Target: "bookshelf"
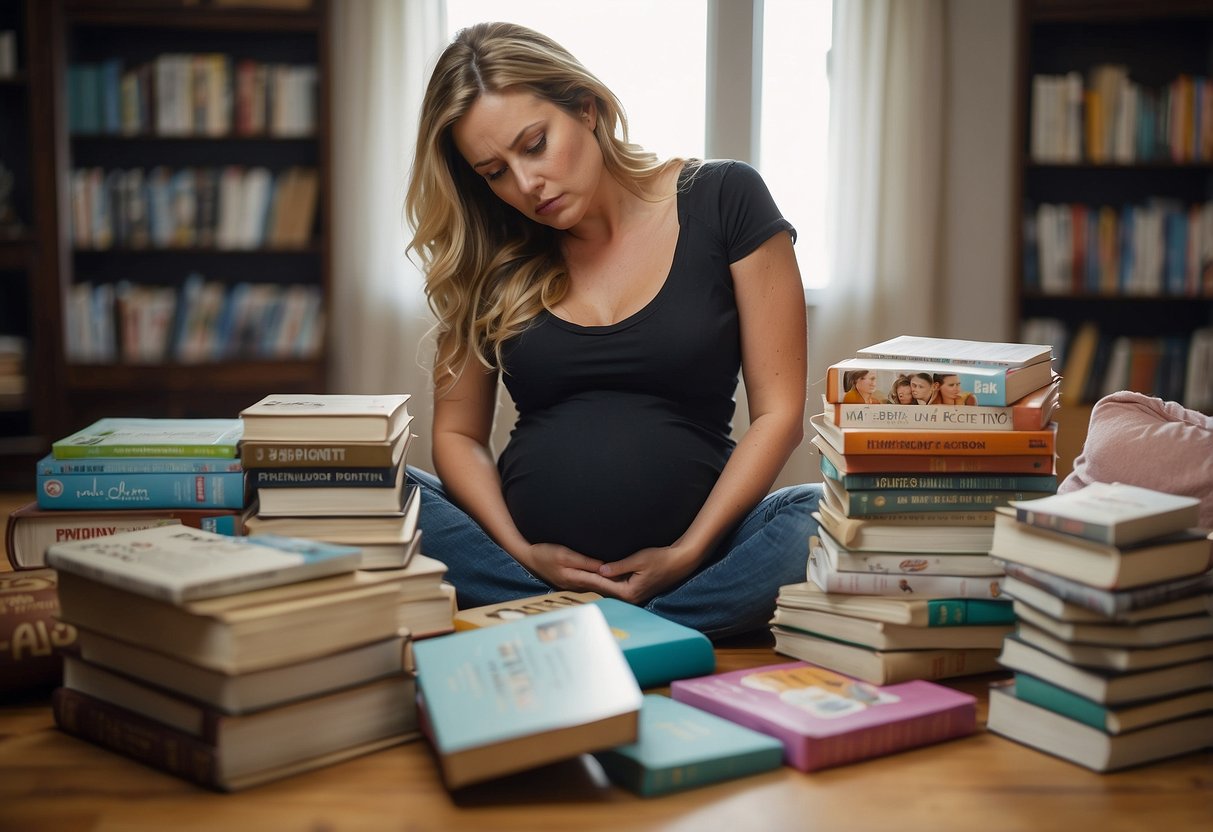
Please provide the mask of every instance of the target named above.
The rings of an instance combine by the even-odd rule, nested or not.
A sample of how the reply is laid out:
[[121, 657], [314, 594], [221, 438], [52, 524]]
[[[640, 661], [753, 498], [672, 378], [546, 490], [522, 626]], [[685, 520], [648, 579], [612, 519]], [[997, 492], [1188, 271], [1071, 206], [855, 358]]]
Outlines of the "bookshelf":
[[1213, 205], [1213, 4], [1199, 0], [1021, 0], [1019, 6], [1014, 183], [1014, 325], [1024, 340], [1044, 339], [1061, 347], [1066, 400], [1061, 429], [1084, 434], [1090, 404], [1111, 390], [1131, 389], [1213, 413]]
[[329, 79], [329, 7], [326, 0], [284, 3], [231, 0], [57, 0], [49, 4], [49, 49], [54, 55], [55, 234], [63, 255], [55, 276], [57, 296], [49, 297], [62, 406], [51, 433], [63, 435], [103, 416], [229, 417], [269, 392], [323, 392], [327, 387], [329, 340], [325, 326], [331, 294]]

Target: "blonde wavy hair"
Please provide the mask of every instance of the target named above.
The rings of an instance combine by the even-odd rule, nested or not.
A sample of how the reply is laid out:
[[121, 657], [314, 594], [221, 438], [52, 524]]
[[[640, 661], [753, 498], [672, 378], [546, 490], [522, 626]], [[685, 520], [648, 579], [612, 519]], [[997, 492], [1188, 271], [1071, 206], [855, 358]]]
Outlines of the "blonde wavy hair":
[[608, 172], [627, 189], [646, 199], [661, 197], [651, 192], [659, 174], [677, 160], [659, 161], [656, 155], [628, 141], [627, 119], [618, 98], [562, 46], [540, 33], [513, 23], [481, 23], [460, 31], [438, 59], [424, 97], [412, 173], [405, 201], [405, 216], [415, 232], [408, 248], [418, 256], [426, 275], [426, 296], [438, 322], [434, 377], [436, 390], [448, 390], [472, 355], [486, 368], [501, 368], [503, 343], [520, 333], [543, 309], [551, 310], [567, 291], [567, 273], [561, 252], [559, 231], [529, 220], [497, 197], [455, 148], [451, 129], [482, 94], [526, 89], [577, 116], [590, 95], [597, 105], [596, 137]]

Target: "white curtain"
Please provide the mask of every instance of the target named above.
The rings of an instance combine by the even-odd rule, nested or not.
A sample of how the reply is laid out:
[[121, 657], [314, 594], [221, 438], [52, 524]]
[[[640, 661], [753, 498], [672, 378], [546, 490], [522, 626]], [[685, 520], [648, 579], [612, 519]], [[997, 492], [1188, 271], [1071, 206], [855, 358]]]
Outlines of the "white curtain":
[[428, 369], [432, 349], [427, 337], [433, 321], [425, 302], [422, 274], [404, 255], [408, 237], [401, 209], [415, 142], [420, 103], [429, 72], [445, 41], [444, 3], [433, 0], [338, 0], [333, 7], [332, 66], [333, 206], [332, 390], [341, 393], [409, 392], [414, 396], [410, 404], [416, 439], [409, 452], [410, 462], [429, 468], [432, 401]]

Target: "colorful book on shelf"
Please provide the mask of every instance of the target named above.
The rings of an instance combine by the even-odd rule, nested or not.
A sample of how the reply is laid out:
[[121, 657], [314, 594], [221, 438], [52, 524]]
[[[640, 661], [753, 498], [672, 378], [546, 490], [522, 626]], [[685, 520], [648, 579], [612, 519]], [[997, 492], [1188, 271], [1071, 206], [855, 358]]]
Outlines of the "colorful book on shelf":
[[1028, 475], [1006, 474], [950, 473], [897, 473], [847, 474], [839, 470], [827, 456], [820, 455], [820, 468], [824, 477], [839, 482], [844, 489], [855, 491], [889, 489], [912, 489], [926, 491], [973, 491], [977, 490], [994, 491], [1027, 491], [1055, 493], [1058, 483], [1057, 475], [1050, 474]]
[[1017, 695], [1016, 684], [991, 687], [987, 727], [992, 732], [1098, 772], [1112, 771], [1197, 751], [1208, 746], [1213, 735], [1213, 713], [1207, 712], [1119, 734], [1110, 734], [1026, 700]]
[[973, 366], [1018, 368], [1049, 361], [1054, 357], [1051, 345], [1016, 343], [1007, 343], [908, 335], [900, 335], [888, 340], [857, 350], [856, 357], [865, 358], [891, 359], [916, 362], [920, 361]]
[[860, 573], [840, 571], [828, 548], [822, 544], [819, 536], [810, 537], [807, 577], [826, 592], [849, 594], [911, 596], [922, 598], [976, 598], [995, 599], [1002, 596], [1002, 575], [972, 577], [943, 575]]
[[642, 694], [600, 609], [588, 604], [417, 642], [414, 647], [422, 707], [423, 726], [437, 753], [445, 785], [452, 789], [585, 753], [603, 750], [636, 741]]
[[47, 564], [61, 572], [70, 572], [98, 582], [174, 604], [242, 592], [357, 570], [361, 556], [358, 548], [281, 536], [235, 537], [177, 526], [162, 526], [116, 534], [94, 540], [52, 544], [46, 552]]
[[239, 412], [246, 439], [254, 441], [311, 441], [322, 442], [334, 440], [377, 442], [386, 441], [398, 435], [408, 420], [409, 394], [373, 395], [274, 394], [267, 396]]
[[976, 698], [923, 680], [880, 688], [804, 662], [789, 662], [672, 682], [672, 698], [774, 737], [783, 743], [785, 763], [802, 771], [812, 771], [886, 755], [967, 735], [976, 730]]
[[227, 535], [242, 534], [242, 512], [234, 509], [134, 509], [117, 511], [103, 509], [75, 511], [71, 510], [44, 510], [34, 501], [22, 506], [10, 514], [6, 526], [6, 551], [10, 564], [17, 570], [44, 567], [46, 549], [54, 543], [94, 539], [122, 532], [165, 525], [181, 525]]
[[398, 634], [402, 584], [389, 573], [359, 571], [176, 605], [100, 583], [68, 572], [59, 572], [60, 619], [75, 626], [176, 657], [192, 664], [233, 675], [301, 661]]
[[208, 508], [243, 509], [246, 503], [244, 473], [238, 472], [177, 473], [49, 474], [37, 473], [36, 478], [36, 499], [40, 508], [51, 510], [118, 510], [141, 509]]
[[954, 375], [959, 381], [963, 400], [970, 400], [976, 405], [1006, 407], [1050, 383], [1054, 377], [1051, 362], [1043, 361], [1017, 368], [978, 366], [907, 360], [868, 358], [848, 358], [827, 367], [825, 397], [829, 403], [846, 403], [846, 396], [856, 373], [874, 374], [876, 391], [890, 391], [900, 376], [909, 377], [920, 373], [931, 374], [933, 381], [942, 381]]
[[1001, 455], [1049, 456], [1055, 452], [1056, 423], [1042, 430], [1028, 431], [997, 431], [967, 430], [943, 431], [923, 429], [892, 430], [839, 427], [822, 414], [814, 414], [810, 421], [818, 433], [843, 456], [940, 454], [968, 456]]
[[710, 640], [700, 632], [657, 615], [635, 605], [589, 593], [561, 591], [542, 595], [462, 610], [455, 617], [456, 631], [496, 625], [525, 616], [540, 614], [562, 608], [591, 603], [601, 610], [641, 688], [645, 689], [667, 684], [672, 680], [711, 673], [715, 668], [715, 655]]
[[657, 796], [777, 769], [782, 766], [783, 745], [778, 739], [662, 695], [650, 694], [644, 697], [640, 715], [639, 737], [636, 742], [596, 753], [595, 757], [613, 782], [641, 796]]
[[[415, 694], [415, 682], [406, 674], [402, 674], [240, 717], [197, 710], [197, 728], [192, 730], [152, 719], [127, 707], [66, 687], [57, 688], [52, 697], [52, 710], [57, 727], [67, 733], [199, 785], [225, 791], [235, 791], [332, 764], [417, 738], [416, 708], [410, 705]], [[309, 730], [318, 725], [326, 726], [325, 731]], [[194, 707], [179, 699], [185, 709]], [[359, 719], [346, 718], [356, 712]]]
[[1054, 454], [1005, 455], [880, 454], [845, 455], [824, 438], [816, 433], [808, 439], [822, 457], [828, 459], [838, 472], [844, 475], [851, 474], [1019, 474], [1047, 475], [1056, 473]]
[[293, 470], [373, 469], [394, 471], [403, 458], [411, 435], [409, 431], [411, 417], [402, 427], [399, 434], [387, 440], [366, 442], [344, 441], [301, 441], [243, 440], [241, 444], [241, 458], [245, 469], [251, 473], [267, 469], [285, 473]]
[[1213, 711], [1213, 687], [1206, 688], [1166, 697], [1112, 707], [1086, 698], [1028, 674], [1015, 673], [1015, 687], [1017, 698], [1082, 723], [1105, 733], [1114, 735], [1173, 720]]
[[1200, 500], [1194, 497], [1175, 495], [1122, 483], [1094, 483], [1077, 490], [1044, 498], [1014, 502], [1018, 522], [1109, 545], [1125, 546], [1174, 533], [1199, 525]]
[[786, 607], [777, 605], [771, 625], [781, 630], [796, 630], [809, 634], [883, 651], [926, 649], [1000, 649], [1003, 637], [1013, 630], [1014, 624], [982, 625], [967, 624], [953, 627], [919, 627], [902, 625], [853, 616], [842, 613]]
[[46, 690], [61, 683], [63, 655], [73, 649], [78, 636], [77, 628], [60, 620], [56, 573], [51, 568], [10, 573], [0, 572], [0, 696], [37, 690]]
[[1053, 381], [1006, 406], [934, 404], [928, 407], [916, 404], [892, 402], [861, 403], [823, 402], [826, 419], [839, 426], [872, 429], [900, 429], [1018, 431], [1045, 429], [1060, 406], [1060, 377], [1054, 376]]
[[1052, 492], [996, 490], [924, 490], [912, 487], [858, 490], [848, 490], [840, 481], [826, 477], [823, 486], [832, 492], [836, 502], [847, 516], [854, 517], [920, 512], [933, 512], [990, 510], [998, 506], [1008, 505], [1013, 501], [1045, 496]]
[[98, 420], [91, 425], [51, 444], [53, 456], [59, 460], [92, 457], [210, 457], [233, 458], [238, 456], [238, 446], [244, 428], [240, 419], [153, 419], [112, 417]]
[[1000, 508], [996, 513], [991, 555], [997, 559], [1039, 569], [1100, 589], [1111, 590], [1128, 589], [1205, 573], [1213, 564], [1213, 541], [1202, 531], [1190, 530], [1124, 547], [1113, 546], [1019, 522], [1012, 508]]
[[1039, 591], [1032, 597], [1048, 596], [1066, 604], [1089, 611], [1091, 615], [1106, 619], [1132, 621], [1135, 615], [1168, 604], [1195, 598], [1199, 604], [1207, 604], [1213, 596], [1213, 571], [1150, 584], [1133, 589], [1115, 591], [1100, 589], [1056, 575], [1051, 572], [1017, 563], [1006, 562], [1004, 567], [1010, 584], [1010, 579]]
[[[953, 554], [962, 553], [983, 554], [988, 553], [992, 539], [992, 516], [985, 512], [950, 513], [946, 521], [935, 519], [941, 516], [935, 513], [909, 514], [862, 518], [849, 518], [822, 499], [814, 515], [821, 527], [849, 551], [903, 552], [908, 555], [921, 554]], [[960, 522], [952, 518], [964, 518]]]
[[1015, 618], [1011, 602], [1007, 600], [950, 598], [938, 599], [923, 599], [888, 596], [828, 593], [811, 581], [782, 586], [777, 597], [777, 608], [815, 610], [915, 627], [943, 627], [977, 625], [998, 625], [1014, 623]]

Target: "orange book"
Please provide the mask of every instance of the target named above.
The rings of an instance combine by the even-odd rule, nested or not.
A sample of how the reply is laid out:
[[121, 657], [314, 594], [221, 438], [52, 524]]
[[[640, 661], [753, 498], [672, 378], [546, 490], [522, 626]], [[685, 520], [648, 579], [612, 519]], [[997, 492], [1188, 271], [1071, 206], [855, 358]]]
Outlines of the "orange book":
[[949, 431], [917, 429], [895, 430], [852, 428], [842, 428], [835, 425], [821, 413], [812, 417], [811, 421], [820, 435], [839, 452], [846, 456], [874, 454], [894, 456], [905, 455], [1051, 455], [1055, 452], [1056, 422], [1044, 429], [1023, 431], [991, 431], [987, 430]]
[[1054, 454], [1032, 455], [900, 455], [883, 454], [843, 455], [820, 436], [813, 436], [810, 441], [840, 472], [860, 474], [877, 473], [902, 474], [932, 473], [1013, 474], [1052, 474], [1056, 471]]

